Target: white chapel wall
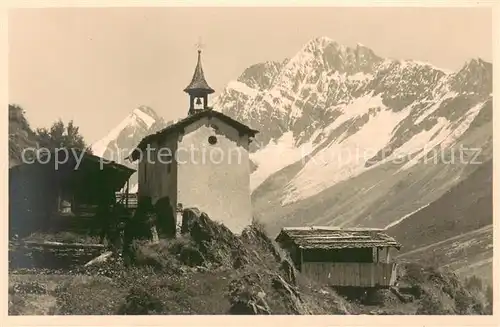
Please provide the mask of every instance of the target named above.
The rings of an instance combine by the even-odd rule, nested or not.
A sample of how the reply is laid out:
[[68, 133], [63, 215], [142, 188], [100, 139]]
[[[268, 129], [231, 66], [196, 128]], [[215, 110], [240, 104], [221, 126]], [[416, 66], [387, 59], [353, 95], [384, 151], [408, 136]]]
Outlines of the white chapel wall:
[[[238, 130], [216, 118], [203, 118], [198, 121], [186, 127], [184, 134], [180, 139], [177, 155], [178, 160], [177, 169], [177, 202], [182, 204], [184, 208], [195, 207], [207, 213], [211, 219], [222, 223], [237, 234], [252, 222], [252, 210], [250, 192], [250, 183], [249, 179], [250, 173], [248, 151], [248, 136], [239, 134]], [[218, 141], [212, 146], [209, 142], [209, 136], [215, 136]]]

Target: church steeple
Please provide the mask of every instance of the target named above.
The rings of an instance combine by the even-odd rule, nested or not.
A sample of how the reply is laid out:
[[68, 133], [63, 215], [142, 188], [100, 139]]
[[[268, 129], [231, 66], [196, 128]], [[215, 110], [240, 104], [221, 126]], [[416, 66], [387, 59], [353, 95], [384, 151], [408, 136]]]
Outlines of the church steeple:
[[198, 59], [197, 63], [191, 82], [184, 90], [184, 92], [188, 93], [190, 97], [190, 105], [188, 115], [192, 115], [198, 111], [208, 109], [208, 95], [216, 92], [210, 87], [206, 81], [202, 67], [201, 60], [201, 49], [198, 49]]

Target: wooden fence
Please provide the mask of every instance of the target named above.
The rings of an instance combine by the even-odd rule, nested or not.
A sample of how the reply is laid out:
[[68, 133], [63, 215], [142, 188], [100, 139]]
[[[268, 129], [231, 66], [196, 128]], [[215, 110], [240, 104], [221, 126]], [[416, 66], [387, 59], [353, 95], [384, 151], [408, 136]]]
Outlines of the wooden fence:
[[351, 287], [388, 287], [394, 284], [396, 276], [396, 263], [342, 263], [316, 262], [304, 262], [301, 269], [302, 273], [315, 280], [322, 283], [334, 286]]

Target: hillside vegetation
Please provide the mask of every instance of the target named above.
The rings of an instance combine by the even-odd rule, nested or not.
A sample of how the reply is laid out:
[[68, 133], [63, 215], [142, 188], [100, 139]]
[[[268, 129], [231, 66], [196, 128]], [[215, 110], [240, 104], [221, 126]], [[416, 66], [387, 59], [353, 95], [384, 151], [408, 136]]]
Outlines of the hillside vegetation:
[[[71, 120], [66, 124], [61, 120], [54, 122], [50, 128], [42, 128], [32, 129], [27, 119], [25, 110], [20, 106], [13, 104], [9, 104], [8, 108], [9, 114], [9, 168], [23, 163], [23, 150], [31, 148], [35, 148], [42, 147], [50, 149], [57, 147], [62, 147], [82, 149], [86, 149], [86, 144], [83, 137], [80, 133], [78, 128]], [[24, 154], [27, 156], [31, 155], [30, 150]], [[92, 152], [88, 148], [87, 151]]]
[[12, 272], [10, 276], [9, 307], [10, 314], [182, 314], [488, 314], [491, 309], [482, 287], [468, 288], [454, 274], [412, 265], [401, 267], [398, 296], [389, 291], [379, 291], [367, 297], [343, 297], [327, 286], [318, 284], [302, 275], [294, 269], [285, 253], [266, 235], [261, 226], [255, 224], [246, 228], [241, 236], [236, 236], [224, 226], [210, 220], [205, 214], [194, 211], [194, 215], [187, 233], [174, 240], [163, 240], [156, 244], [148, 242], [135, 243], [136, 260], [134, 266], [124, 266], [119, 255], [102, 263], [68, 272], [45, 274], [41, 271]]
[[465, 276], [477, 274], [481, 276], [492, 285], [493, 231], [493, 211], [492, 178], [493, 172], [492, 159], [478, 166], [469, 176], [453, 187], [436, 201], [407, 217], [399, 223], [388, 229], [388, 233], [400, 240], [403, 246], [400, 260], [421, 262], [438, 267], [446, 266]]
[[9, 168], [22, 162], [22, 157], [21, 157], [23, 149], [37, 146], [37, 138], [35, 132], [31, 128], [26, 118], [23, 110], [21, 107], [14, 105], [9, 105]]

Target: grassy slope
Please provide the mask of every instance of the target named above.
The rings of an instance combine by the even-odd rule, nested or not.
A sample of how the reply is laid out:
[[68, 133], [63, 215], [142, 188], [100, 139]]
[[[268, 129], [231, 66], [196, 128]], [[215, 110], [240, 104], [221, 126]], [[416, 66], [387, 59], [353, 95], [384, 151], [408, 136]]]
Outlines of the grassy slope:
[[[239, 238], [224, 227], [216, 223], [198, 224], [191, 236], [169, 241], [163, 241], [159, 244], [142, 244], [137, 249], [138, 267], [125, 268], [116, 262], [89, 272], [95, 276], [68, 275], [51, 277], [34, 274], [24, 275], [10, 274], [10, 313], [29, 314], [33, 312], [48, 314], [211, 314], [246, 313], [254, 304], [260, 313], [268, 312], [274, 314], [345, 314], [352, 311], [349, 304], [333, 292], [321, 292], [322, 286], [296, 275], [296, 283], [289, 282], [281, 267], [286, 257], [268, 237], [255, 227], [250, 228]], [[34, 280], [36, 288], [45, 290], [34, 295], [15, 291], [15, 286], [25, 284], [30, 280]], [[102, 271], [110, 277], [99, 276]], [[44, 300], [48, 306], [43, 307]], [[57, 288], [52, 286], [59, 283]]]
[[[434, 242], [442, 241], [485, 226], [491, 223], [492, 213], [491, 191], [492, 185], [492, 134], [491, 107], [486, 107], [455, 146], [455, 159], [459, 159], [459, 144], [468, 149], [482, 149], [475, 160], [484, 164], [470, 164], [476, 150], [467, 151], [468, 161], [462, 163], [457, 160], [452, 164], [434, 163], [420, 163], [405, 171], [397, 172], [401, 165], [385, 164], [332, 187], [305, 200], [286, 206], [280, 206], [280, 200], [284, 187], [301, 168], [300, 162], [294, 164], [273, 175], [254, 191], [252, 196], [256, 218], [264, 223], [273, 236], [284, 226], [319, 225], [366, 226], [383, 228], [403, 217], [410, 214], [427, 205], [431, 207], [416, 213], [391, 229], [389, 232], [405, 243], [405, 249], [428, 245]], [[450, 266], [465, 274], [488, 271], [488, 260], [479, 256], [476, 261], [471, 253], [467, 256], [472, 262], [462, 260]], [[433, 254], [436, 258], [441, 257], [449, 251], [437, 246]], [[429, 261], [428, 253], [420, 252], [412, 258], [416, 260]], [[481, 233], [486, 245], [491, 237], [489, 233]], [[450, 159], [452, 154], [448, 153], [444, 158]], [[434, 210], [432, 218], [426, 215]], [[450, 193], [457, 185], [458, 189]]]
[[[402, 164], [384, 164], [346, 181], [338, 183], [316, 195], [290, 205], [282, 206], [280, 201], [286, 184], [300, 171], [302, 163], [299, 161], [272, 175], [252, 193], [255, 217], [266, 224], [271, 234], [275, 234], [284, 226], [315, 224], [348, 226], [358, 225], [382, 228], [410, 213], [438, 199], [447, 191], [474, 171], [479, 166], [469, 164], [473, 151], [467, 151], [468, 157], [465, 163], [459, 162], [459, 144], [468, 149], [482, 149], [476, 161], [486, 162], [492, 158], [492, 121], [485, 118], [492, 107], [487, 107], [482, 114], [478, 116], [471, 126], [454, 147], [454, 156], [455, 160], [452, 164], [439, 162], [422, 162], [405, 171], [398, 171]], [[449, 152], [442, 155], [449, 161], [452, 156]]]
[[492, 275], [493, 271], [492, 267], [493, 251], [493, 226], [489, 225], [482, 228], [463, 234], [430, 244], [426, 246], [420, 247], [408, 252], [403, 252], [398, 258], [399, 261], [406, 262], [417, 262], [438, 267], [445, 267], [453, 270], [462, 277], [465, 277], [474, 275], [479, 276], [489, 284], [492, 285], [493, 279]]
[[476, 273], [480, 273], [491, 282], [493, 249], [492, 234], [493, 213], [492, 192], [492, 161], [490, 160], [480, 166], [464, 180], [450, 190], [439, 199], [389, 229], [388, 233], [400, 240], [403, 245], [401, 258], [407, 260], [417, 260], [423, 262], [430, 262], [444, 266], [448, 266], [465, 275]]
[[482, 165], [467, 178], [452, 188], [441, 197], [426, 207], [420, 210], [393, 227], [389, 228], [388, 232], [399, 239], [406, 251], [410, 251], [418, 247], [424, 246], [475, 230], [492, 224], [492, 210], [493, 206], [492, 199], [492, 160]]
[[282, 267], [288, 258], [265, 234], [259, 226], [250, 227], [239, 237], [234, 235], [224, 226], [208, 221], [193, 224], [190, 234], [171, 241], [163, 241], [158, 244], [140, 243], [137, 248], [138, 266], [124, 268], [119, 261], [112, 261], [74, 275], [44, 275], [40, 271], [29, 274], [11, 273], [9, 277], [9, 314], [63, 315], [136, 314], [480, 314], [488, 312], [488, 303], [482, 290], [475, 292], [469, 289], [453, 274], [413, 265], [406, 265], [401, 268], [399, 280], [401, 291], [409, 302], [405, 302], [388, 291], [378, 291], [362, 302], [345, 299], [324, 285], [320, 285], [295, 271], [292, 280]]

